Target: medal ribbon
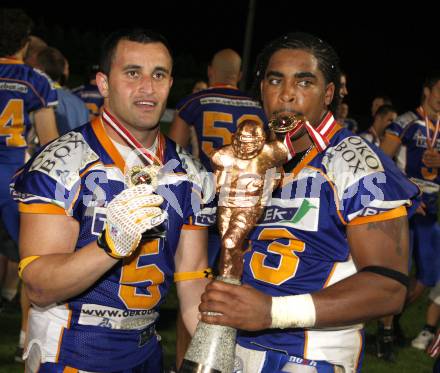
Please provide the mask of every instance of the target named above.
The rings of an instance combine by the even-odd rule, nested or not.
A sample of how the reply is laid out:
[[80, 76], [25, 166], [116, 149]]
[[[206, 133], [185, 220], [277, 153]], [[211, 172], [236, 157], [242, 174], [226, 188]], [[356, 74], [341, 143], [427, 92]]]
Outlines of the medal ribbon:
[[292, 158], [295, 156], [296, 152], [291, 142], [291, 137], [297, 132], [305, 126], [309, 135], [317, 150], [320, 152], [324, 151], [327, 147], [329, 143], [328, 135], [332, 130], [336, 124], [336, 122], [331, 112], [329, 110], [319, 125], [315, 128], [306, 120], [303, 125], [301, 125], [296, 128], [288, 133], [285, 138], [287, 146], [290, 152]]
[[[435, 126], [434, 124], [429, 118], [424, 109], [421, 105], [417, 110], [418, 114], [422, 117], [423, 117], [425, 121], [426, 131], [426, 135], [427, 147], [430, 149], [435, 148], [436, 144], [436, 142], [439, 132], [440, 120], [439, 116], [437, 116], [437, 120]], [[434, 126], [434, 133], [432, 138], [431, 140], [431, 135], [430, 126]]]
[[158, 143], [157, 154], [155, 154], [149, 150], [142, 146], [142, 144], [121, 124], [104, 108], [102, 115], [102, 120], [116, 132], [132, 150], [137, 151], [140, 155], [140, 157], [144, 165], [156, 165], [161, 166], [163, 165], [164, 145], [164, 138], [158, 133]]

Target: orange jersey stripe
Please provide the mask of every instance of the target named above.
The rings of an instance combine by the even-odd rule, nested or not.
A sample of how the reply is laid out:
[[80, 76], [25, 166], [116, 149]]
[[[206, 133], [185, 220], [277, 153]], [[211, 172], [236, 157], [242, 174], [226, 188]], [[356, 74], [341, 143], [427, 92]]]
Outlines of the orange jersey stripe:
[[125, 162], [124, 160], [112, 142], [105, 130], [101, 116], [92, 121], [92, 128], [95, 133], [101, 144], [112, 159], [117, 167], [124, 173], [125, 166]]
[[78, 373], [78, 369], [66, 366], [63, 371], [63, 373]]
[[182, 230], [201, 230], [206, 229], [209, 227], [203, 226], [198, 226], [189, 224], [185, 224], [182, 226]]
[[362, 217], [358, 217], [352, 220], [348, 225], [356, 225], [367, 224], [367, 223], [383, 221], [405, 216], [407, 215], [406, 207], [404, 206], [400, 206], [400, 207], [375, 215]]
[[332, 268], [328, 276], [328, 277], [323, 286], [323, 288], [326, 288], [328, 285], [334, 273], [338, 263], [336, 263], [338, 262], [334, 263]]
[[62, 208], [53, 204], [41, 204], [37, 203], [31, 204], [27, 204], [20, 202], [19, 205], [19, 212], [24, 213], [44, 214], [67, 215], [65, 210]]
[[392, 133], [388, 132], [385, 133], [385, 138], [390, 139], [395, 142], [397, 142], [401, 143], [401, 141], [400, 137]]

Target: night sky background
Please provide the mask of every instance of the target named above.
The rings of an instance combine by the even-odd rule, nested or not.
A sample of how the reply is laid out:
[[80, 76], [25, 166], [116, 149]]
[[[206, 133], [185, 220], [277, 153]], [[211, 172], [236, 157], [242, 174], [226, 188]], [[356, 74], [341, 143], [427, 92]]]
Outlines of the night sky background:
[[[349, 94], [346, 99], [350, 108], [350, 115], [367, 124], [372, 98], [377, 94], [389, 95], [400, 112], [417, 106], [420, 98], [421, 86], [427, 71], [440, 68], [440, 20], [438, 8], [423, 2], [406, 6], [384, 5], [384, 3], [362, 2], [347, 6], [341, 3], [323, 6], [321, 2], [303, 1], [301, 6], [298, 1], [256, 0], [256, 5], [247, 88], [251, 85], [255, 57], [267, 42], [289, 31], [305, 31], [316, 35], [328, 41], [338, 52], [343, 70], [347, 72]], [[35, 23], [33, 34], [41, 37], [65, 54], [71, 65], [71, 78], [68, 85], [73, 86], [80, 84], [88, 66], [98, 60], [100, 43], [108, 33], [120, 27], [140, 26], [152, 29], [165, 35], [170, 43], [174, 54], [175, 66], [174, 72], [175, 82], [169, 101], [170, 108], [191, 90], [193, 82], [199, 78], [206, 78], [206, 68], [213, 54], [220, 49], [230, 47], [242, 54], [249, 5], [248, 0], [198, 1], [187, 1], [147, 0], [141, 1], [125, 0], [118, 6], [90, 8], [91, 2], [73, 2], [51, 3], [51, 8], [32, 6], [24, 2], [13, 2], [12, 6], [24, 8]]]

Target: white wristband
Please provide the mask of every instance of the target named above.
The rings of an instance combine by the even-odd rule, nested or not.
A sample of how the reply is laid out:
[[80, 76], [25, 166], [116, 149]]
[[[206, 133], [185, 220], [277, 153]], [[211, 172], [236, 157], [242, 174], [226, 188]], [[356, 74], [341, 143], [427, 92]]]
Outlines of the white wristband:
[[271, 313], [272, 321], [271, 328], [278, 328], [282, 329], [287, 328], [308, 327], [312, 327], [315, 325], [316, 317], [316, 309], [311, 294], [303, 294], [301, 295], [279, 297], [272, 297], [272, 302]]

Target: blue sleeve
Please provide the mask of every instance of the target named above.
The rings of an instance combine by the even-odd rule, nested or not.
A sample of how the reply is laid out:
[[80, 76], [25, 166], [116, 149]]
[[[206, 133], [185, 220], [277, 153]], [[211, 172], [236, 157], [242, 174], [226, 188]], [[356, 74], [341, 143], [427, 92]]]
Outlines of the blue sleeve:
[[178, 103], [176, 107], [177, 112], [180, 118], [181, 118], [189, 125], [194, 125], [194, 123], [199, 114], [199, 110], [200, 106], [199, 99], [198, 101], [197, 96], [192, 95], [185, 98]]
[[31, 102], [29, 108], [29, 112], [35, 111], [43, 108], [56, 106], [58, 98], [57, 92], [49, 78], [44, 74], [34, 69], [31, 79], [31, 83], [33, 87], [33, 94], [34, 98]]

